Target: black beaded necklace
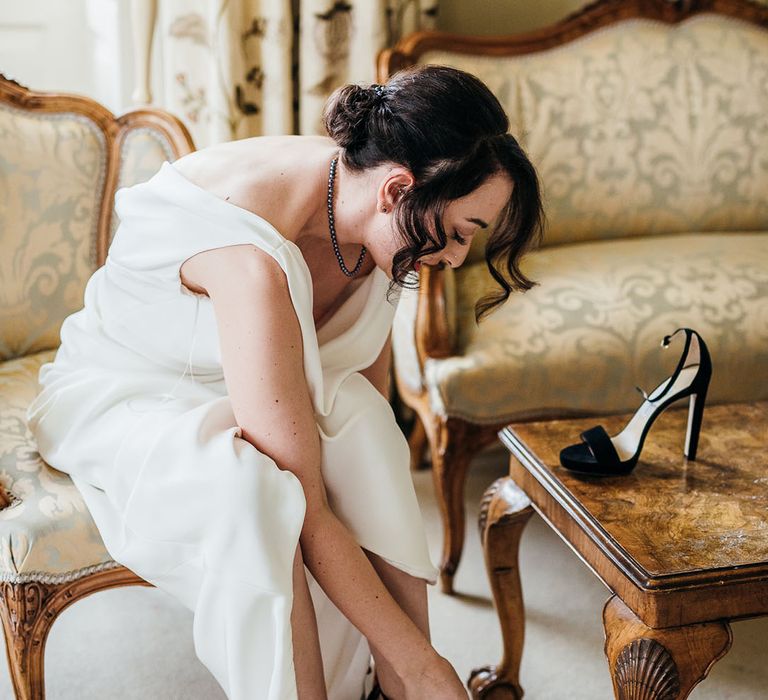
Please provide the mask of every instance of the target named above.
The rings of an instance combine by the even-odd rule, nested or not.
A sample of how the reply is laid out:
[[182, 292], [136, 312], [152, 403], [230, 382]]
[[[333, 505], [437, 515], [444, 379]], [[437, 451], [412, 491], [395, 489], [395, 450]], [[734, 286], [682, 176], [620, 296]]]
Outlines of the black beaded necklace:
[[329, 226], [333, 247], [340, 266], [345, 275], [352, 277], [358, 272], [366, 255], [367, 249], [363, 246], [359, 259], [353, 270], [350, 271], [345, 264], [340, 251], [336, 237], [333, 213], [333, 187], [336, 165], [338, 158], [336, 157], [331, 162], [329, 175], [327, 203], [328, 210]]

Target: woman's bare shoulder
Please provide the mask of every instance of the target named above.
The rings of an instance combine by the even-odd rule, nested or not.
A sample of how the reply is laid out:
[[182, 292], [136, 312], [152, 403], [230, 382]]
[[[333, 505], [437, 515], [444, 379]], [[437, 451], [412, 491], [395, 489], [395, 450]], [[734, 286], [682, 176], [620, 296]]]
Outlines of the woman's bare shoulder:
[[288, 135], [284, 136], [261, 136], [219, 144], [185, 155], [173, 163], [174, 168], [190, 182], [233, 204], [260, 214], [271, 207], [278, 209], [276, 202], [293, 202], [310, 188], [317, 188], [318, 175], [312, 165], [324, 159], [324, 155], [333, 147], [333, 141], [323, 137]]
[[276, 135], [255, 137], [215, 145], [186, 155], [174, 162], [175, 169], [189, 181], [234, 205], [255, 213], [268, 221], [287, 239], [296, 240], [309, 214], [319, 197], [323, 198], [326, 180], [325, 165], [326, 154], [334, 147], [334, 142], [327, 137], [296, 135]]
[[182, 284], [193, 292], [211, 297], [221, 290], [242, 289], [255, 279], [264, 279], [264, 272], [272, 275], [284, 276], [281, 267], [274, 257], [254, 244], [246, 243], [223, 246], [202, 251], [190, 257], [181, 264], [179, 274]]
[[[287, 135], [255, 137], [216, 145], [186, 155], [174, 162], [174, 168], [189, 181], [232, 205], [254, 213], [266, 220], [285, 238], [295, 242], [318, 201], [324, 201], [326, 194], [325, 157], [335, 145], [331, 138], [313, 136]], [[270, 266], [277, 264], [272, 257], [253, 244], [241, 244], [202, 251], [184, 261], [180, 268], [181, 281], [189, 290], [205, 294], [221, 269], [232, 273], [224, 283], [228, 283], [251, 269], [254, 258], [262, 258], [258, 264]]]

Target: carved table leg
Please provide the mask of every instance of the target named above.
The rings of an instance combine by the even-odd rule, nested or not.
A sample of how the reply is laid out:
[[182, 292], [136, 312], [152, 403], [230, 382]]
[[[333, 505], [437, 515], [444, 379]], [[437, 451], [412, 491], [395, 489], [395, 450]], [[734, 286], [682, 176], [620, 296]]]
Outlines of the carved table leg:
[[519, 542], [525, 526], [534, 511], [526, 494], [508, 476], [495, 481], [484, 494], [480, 516], [480, 526], [487, 571], [501, 627], [503, 642], [503, 658], [498, 666], [488, 666], [473, 670], [468, 682], [473, 697], [485, 700], [520, 700], [523, 696], [523, 691], [519, 683], [519, 674], [524, 638], [524, 607], [519, 572], [518, 558]]
[[698, 683], [706, 677], [712, 665], [730, 649], [732, 636], [728, 621], [709, 622], [670, 628], [648, 628], [615, 594], [606, 603], [603, 610], [603, 619], [606, 639], [604, 647], [612, 676], [615, 698], [622, 700], [646, 699], [651, 700], [685, 700]]

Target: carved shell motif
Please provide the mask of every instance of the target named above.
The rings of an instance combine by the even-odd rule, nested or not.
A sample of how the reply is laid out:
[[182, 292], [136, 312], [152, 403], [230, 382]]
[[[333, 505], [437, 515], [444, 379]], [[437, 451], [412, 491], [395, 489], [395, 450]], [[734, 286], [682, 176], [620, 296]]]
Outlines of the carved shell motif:
[[678, 697], [680, 688], [676, 664], [665, 647], [654, 639], [640, 638], [633, 641], [622, 649], [616, 660], [615, 675], [618, 688], [619, 700], [674, 700]]

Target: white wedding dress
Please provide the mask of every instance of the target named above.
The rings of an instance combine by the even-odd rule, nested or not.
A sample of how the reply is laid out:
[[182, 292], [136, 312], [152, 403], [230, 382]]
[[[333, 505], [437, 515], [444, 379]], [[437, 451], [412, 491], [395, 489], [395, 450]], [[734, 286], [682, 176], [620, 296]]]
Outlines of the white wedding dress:
[[[116, 191], [116, 210], [121, 220], [105, 262], [86, 283], [84, 308], [64, 320], [57, 356], [39, 370], [40, 391], [26, 414], [42, 458], [53, 467], [72, 475], [112, 557], [192, 610], [195, 652], [231, 700], [285, 700], [297, 697], [291, 635], [292, 565], [306, 506], [299, 479], [241, 437], [225, 387], [215, 317], [210, 299], [181, 285], [180, 264], [199, 251], [250, 242], [271, 254], [284, 269], [302, 333], [304, 366], [322, 445], [322, 471], [331, 507], [361, 545], [402, 570], [435, 583], [437, 574], [428, 552], [421, 516], [410, 475], [408, 446], [386, 399], [358, 372], [375, 361], [389, 333], [396, 306], [385, 297], [389, 277], [377, 266], [318, 333], [312, 313], [312, 280], [299, 248], [260, 216], [229, 203], [189, 181], [167, 160], [149, 181]], [[306, 570], [317, 615], [329, 700], [360, 700], [369, 661], [368, 642], [334, 605]]]

